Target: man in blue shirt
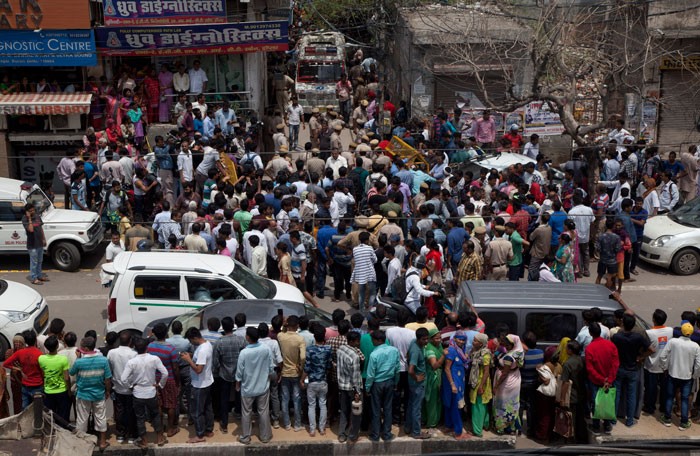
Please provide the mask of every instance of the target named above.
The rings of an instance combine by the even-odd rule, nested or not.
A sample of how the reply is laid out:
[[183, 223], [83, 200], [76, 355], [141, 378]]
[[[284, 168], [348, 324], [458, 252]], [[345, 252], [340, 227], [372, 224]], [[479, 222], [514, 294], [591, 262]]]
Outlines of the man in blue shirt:
[[553, 212], [550, 217], [549, 225], [552, 229], [551, 244], [550, 252], [554, 255], [558, 247], [559, 242], [559, 238], [564, 229], [564, 224], [567, 218], [567, 213], [562, 210], [562, 205], [560, 201], [553, 201], [552, 206]]
[[249, 444], [251, 440], [252, 425], [251, 425], [253, 406], [257, 409], [258, 414], [259, 438], [262, 443], [268, 443], [272, 437], [272, 430], [269, 411], [270, 393], [270, 382], [269, 378], [275, 367], [271, 350], [265, 345], [259, 343], [258, 328], [248, 327], [246, 331], [246, 340], [248, 344], [239, 354], [236, 371], [236, 391], [240, 391], [242, 405], [241, 434], [239, 441], [244, 444]]
[[[318, 422], [318, 429], [321, 436], [325, 435], [325, 431], [327, 415], [326, 398], [328, 392], [327, 373], [332, 366], [332, 350], [330, 345], [325, 345], [325, 328], [320, 325], [316, 325], [313, 332], [315, 344], [307, 347], [306, 352], [306, 361], [304, 365], [304, 370], [300, 379], [300, 385], [302, 389], [307, 388], [309, 429], [309, 435], [314, 438], [316, 429], [316, 404], [318, 403], [320, 410], [320, 414]], [[305, 378], [308, 378], [308, 388], [305, 384]]]
[[165, 144], [164, 139], [161, 135], [155, 136], [156, 146], [154, 152], [158, 167], [158, 175], [162, 188], [163, 197], [169, 202], [172, 207], [175, 203], [175, 198], [174, 177], [173, 173], [174, 169], [174, 163], [170, 154], [171, 150], [170, 144]]
[[378, 442], [381, 437], [385, 441], [391, 441], [395, 436], [391, 433], [392, 417], [392, 410], [394, 389], [398, 383], [400, 370], [399, 351], [394, 347], [386, 345], [386, 335], [384, 331], [374, 330], [371, 334], [371, 339], [374, 349], [371, 353], [367, 366], [365, 389], [371, 395], [372, 413], [371, 429], [369, 438], [373, 442]]
[[414, 439], [428, 439], [431, 435], [427, 432], [421, 432], [421, 408], [425, 393], [426, 361], [423, 350], [428, 343], [429, 335], [427, 328], [418, 328], [415, 333], [416, 338], [411, 343], [408, 350], [406, 363], [407, 365], [409, 392], [409, 399], [408, 408], [406, 411], [406, 421], [404, 425], [404, 430], [406, 434], [410, 434]]
[[330, 257], [331, 240], [333, 236], [338, 234], [338, 230], [332, 226], [331, 221], [323, 218], [320, 222], [321, 226], [317, 233], [317, 245], [319, 260], [317, 261], [316, 282], [317, 296], [320, 300], [324, 298], [324, 291], [327, 272], [327, 264]]
[[630, 274], [638, 275], [636, 268], [639, 258], [643, 235], [644, 227], [649, 216], [648, 211], [643, 206], [644, 200], [641, 196], [640, 197], [635, 198], [635, 203], [630, 213], [631, 220], [634, 226], [636, 234], [636, 242], [633, 243], [632, 254], [630, 264]]
[[[631, 211], [634, 204], [632, 199], [627, 198], [622, 201], [621, 206], [621, 210], [616, 219], [621, 221], [625, 230], [630, 238], [630, 242], [634, 245], [637, 241], [637, 232], [630, 216]], [[630, 251], [625, 252], [624, 269], [624, 278], [625, 282], [632, 282], [636, 280], [630, 278], [630, 266], [632, 254]]]
[[459, 219], [453, 218], [449, 218], [447, 222], [449, 230], [447, 237], [447, 250], [446, 254], [448, 265], [453, 269], [453, 273], [456, 275], [456, 269], [462, 257], [463, 252], [462, 245], [465, 241], [470, 239], [470, 236], [464, 228], [462, 223]]

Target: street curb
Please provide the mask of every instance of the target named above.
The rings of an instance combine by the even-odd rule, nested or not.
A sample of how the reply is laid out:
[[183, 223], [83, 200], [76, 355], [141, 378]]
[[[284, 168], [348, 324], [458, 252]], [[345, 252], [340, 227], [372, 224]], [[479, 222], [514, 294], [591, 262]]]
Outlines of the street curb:
[[[458, 452], [493, 451], [515, 448], [515, 437], [506, 436], [493, 439], [483, 439], [475, 438], [465, 441], [458, 441], [446, 438], [437, 438], [420, 441], [405, 437], [397, 438], [390, 442], [382, 442], [374, 443], [364, 438], [352, 445], [335, 441], [313, 442], [283, 441], [264, 444], [257, 443], [244, 445], [237, 442], [202, 444], [169, 444], [162, 447], [151, 446], [147, 453], [154, 456], [202, 456], [216, 454], [225, 454], [229, 456], [255, 456], [259, 455], [300, 456], [393, 455], [405, 455], [447, 452]], [[147, 452], [132, 445], [114, 445], [107, 448], [104, 452], [94, 451], [92, 455], [121, 456], [141, 456]]]

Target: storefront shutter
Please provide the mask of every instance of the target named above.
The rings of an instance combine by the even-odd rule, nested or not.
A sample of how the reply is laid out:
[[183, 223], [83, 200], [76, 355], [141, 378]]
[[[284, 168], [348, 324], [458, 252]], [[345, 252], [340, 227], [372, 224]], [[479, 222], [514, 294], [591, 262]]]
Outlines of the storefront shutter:
[[700, 143], [700, 133], [696, 128], [700, 119], [700, 92], [697, 85], [698, 75], [687, 71], [670, 70], [662, 72], [661, 81], [661, 89], [662, 103], [659, 110], [658, 133], [658, 143], [664, 150], [686, 150], [688, 145]]

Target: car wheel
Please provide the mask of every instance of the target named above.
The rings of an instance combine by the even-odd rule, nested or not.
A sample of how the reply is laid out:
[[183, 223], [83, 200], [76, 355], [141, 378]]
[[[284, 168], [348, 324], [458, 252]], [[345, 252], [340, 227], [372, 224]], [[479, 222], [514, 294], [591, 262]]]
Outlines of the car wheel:
[[672, 261], [672, 268], [675, 273], [679, 275], [692, 275], [696, 273], [700, 270], [700, 252], [697, 251], [691, 248], [687, 248], [678, 252], [674, 257]]
[[8, 340], [1, 334], [0, 335], [0, 361], [4, 361], [6, 352], [10, 348], [10, 344]]
[[81, 261], [81, 251], [73, 243], [67, 242], [60, 242], [51, 249], [51, 258], [55, 267], [61, 271], [72, 272], [78, 269]]

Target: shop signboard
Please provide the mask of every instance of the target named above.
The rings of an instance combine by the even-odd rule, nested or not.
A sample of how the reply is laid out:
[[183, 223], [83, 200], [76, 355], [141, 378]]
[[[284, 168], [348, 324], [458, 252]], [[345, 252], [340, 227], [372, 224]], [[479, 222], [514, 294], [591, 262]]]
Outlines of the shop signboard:
[[94, 32], [90, 30], [42, 30], [38, 31], [24, 30], [0, 31], [0, 67], [35, 66], [95, 66], [97, 62]]
[[104, 22], [106, 26], [172, 25], [200, 23], [221, 23], [226, 22], [226, 9], [225, 0], [103, 0], [104, 14]]
[[288, 50], [288, 21], [267, 21], [224, 24], [140, 27], [106, 27], [96, 29], [96, 37], [99, 51], [112, 56], [155, 56], [221, 54], [233, 54], [257, 52], [272, 52]]
[[64, 29], [81, 30], [89, 29], [91, 26], [90, 21], [89, 2], [85, 0], [0, 0], [0, 30], [60, 30]]

